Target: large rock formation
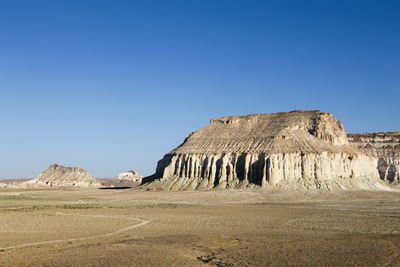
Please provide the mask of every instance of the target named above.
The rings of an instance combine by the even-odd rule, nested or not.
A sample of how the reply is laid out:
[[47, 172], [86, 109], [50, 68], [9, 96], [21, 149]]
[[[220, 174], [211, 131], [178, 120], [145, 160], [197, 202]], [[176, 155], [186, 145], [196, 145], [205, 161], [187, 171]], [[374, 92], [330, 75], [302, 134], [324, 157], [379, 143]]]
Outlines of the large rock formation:
[[379, 173], [381, 179], [395, 185], [400, 185], [400, 132], [386, 132], [384, 133], [371, 133], [349, 134], [348, 137], [350, 144], [357, 148], [361, 150], [368, 155], [376, 159], [378, 169]]
[[40, 173], [38, 177], [34, 179], [24, 183], [25, 186], [39, 186], [62, 187], [97, 187], [101, 186], [99, 182], [92, 176], [86, 171], [82, 169], [74, 167], [66, 167], [55, 164], [52, 164], [48, 169], [41, 173]]
[[167, 154], [158, 163], [155, 175], [142, 181], [149, 182], [142, 187], [149, 189], [181, 190], [190, 189], [235, 188], [260, 188], [266, 190], [307, 190], [314, 189], [333, 190], [338, 189], [365, 190], [384, 188], [388, 188], [379, 178], [373, 159], [348, 144], [348, 140], [343, 125], [330, 114], [317, 111], [292, 111], [294, 112], [225, 117], [211, 120], [208, 126], [187, 136], [185, 142]]

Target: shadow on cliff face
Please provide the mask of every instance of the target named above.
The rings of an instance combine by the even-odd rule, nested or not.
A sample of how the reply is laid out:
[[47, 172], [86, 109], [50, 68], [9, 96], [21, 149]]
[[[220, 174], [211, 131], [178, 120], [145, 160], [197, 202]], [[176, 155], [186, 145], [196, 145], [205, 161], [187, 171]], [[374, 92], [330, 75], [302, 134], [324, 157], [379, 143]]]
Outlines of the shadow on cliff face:
[[265, 153], [264, 155], [263, 153], [258, 156], [258, 160], [254, 162], [254, 163], [250, 165], [250, 171], [248, 179], [249, 183], [251, 183], [260, 186], [262, 185], [262, 181], [264, 173], [264, 165], [266, 164], [266, 160]]
[[396, 178], [396, 173], [397, 171], [395, 165], [389, 163], [383, 158], [379, 158], [378, 163], [378, 172], [379, 170], [380, 179], [381, 179], [390, 183], [391, 183], [395, 182]]
[[141, 184], [138, 186], [141, 186], [148, 183], [152, 182], [157, 179], [160, 178], [162, 178], [158, 176], [157, 173], [146, 177], [143, 177], [142, 180]]
[[245, 164], [246, 154], [242, 154], [237, 158], [236, 171], [237, 177], [241, 183], [244, 180], [245, 176]]

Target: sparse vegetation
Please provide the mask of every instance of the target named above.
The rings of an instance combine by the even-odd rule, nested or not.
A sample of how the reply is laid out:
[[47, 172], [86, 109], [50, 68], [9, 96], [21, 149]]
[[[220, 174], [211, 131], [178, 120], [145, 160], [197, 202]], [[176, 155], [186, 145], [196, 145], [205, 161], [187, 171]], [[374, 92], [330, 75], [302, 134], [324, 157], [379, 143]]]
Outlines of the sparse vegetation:
[[133, 205], [133, 208], [143, 209], [150, 208], [170, 209], [183, 208], [191, 207], [195, 206], [193, 204], [177, 203], [140, 203], [142, 204], [137, 204]]
[[108, 208], [117, 209], [154, 209], [152, 208], [167, 209], [186, 208], [188, 208], [198, 206], [198, 205], [182, 203], [138, 203], [133, 205], [115, 206], [108, 206]]
[[95, 209], [99, 208], [99, 206], [94, 204], [65, 204], [63, 205], [58, 205], [54, 206], [57, 208], [68, 209]]
[[[2, 227], [0, 249], [17, 245], [75, 238], [83, 240], [44, 244], [0, 251], [0, 266], [25, 266], [32, 265], [51, 266], [55, 263], [65, 266], [101, 266], [105, 265], [126, 266], [170, 265], [174, 262], [183, 266], [199, 266], [204, 265], [229, 266], [299, 265], [309, 266], [316, 262], [320, 265], [345, 265], [349, 262], [356, 262], [363, 266], [391, 264], [395, 266], [400, 265], [397, 248], [400, 244], [399, 226], [399, 193], [364, 192], [321, 195], [281, 194], [267, 194], [255, 192], [234, 193], [230, 192], [146, 192], [136, 191], [129, 194], [121, 191], [107, 192], [96, 190], [77, 189], [72, 191], [60, 190], [39, 190], [6, 195], [0, 200], [0, 223]], [[141, 219], [150, 223], [111, 236], [84, 239], [114, 232], [140, 224]], [[25, 194], [31, 197], [27, 202]]]
[[0, 201], [5, 200], [31, 200], [34, 198], [26, 196], [22, 195], [0, 195]]
[[38, 211], [42, 210], [47, 209], [52, 206], [44, 205], [32, 205], [34, 206], [29, 206], [11, 207], [4, 207], [0, 208], [0, 211], [13, 212], [29, 212]]

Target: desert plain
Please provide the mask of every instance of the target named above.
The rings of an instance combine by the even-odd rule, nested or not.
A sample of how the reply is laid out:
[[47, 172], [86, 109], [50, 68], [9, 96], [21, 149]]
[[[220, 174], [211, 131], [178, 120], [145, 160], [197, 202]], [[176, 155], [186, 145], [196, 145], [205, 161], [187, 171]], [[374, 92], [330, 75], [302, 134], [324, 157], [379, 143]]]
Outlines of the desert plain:
[[135, 189], [115, 190], [104, 190], [95, 188], [43, 189], [0, 189], [0, 266], [200, 266], [400, 266], [400, 192], [353, 192], [321, 193], [317, 192], [303, 193], [290, 192], [274, 193], [223, 190], [166, 192], [162, 191], [144, 191]]

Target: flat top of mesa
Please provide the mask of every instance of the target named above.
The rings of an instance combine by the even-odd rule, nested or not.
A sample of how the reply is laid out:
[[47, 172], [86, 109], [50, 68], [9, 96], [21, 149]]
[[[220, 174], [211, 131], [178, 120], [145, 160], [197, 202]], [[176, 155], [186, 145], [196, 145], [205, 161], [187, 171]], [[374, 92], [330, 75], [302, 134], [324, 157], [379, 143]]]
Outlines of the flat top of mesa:
[[265, 153], [278, 153], [282, 152], [287, 153], [297, 152], [310, 153], [320, 153], [324, 152], [357, 154], [359, 152], [349, 145], [346, 133], [342, 124], [329, 113], [318, 111], [320, 110], [300, 111], [296, 111], [267, 114], [257, 114], [242, 116], [231, 116], [212, 119], [209, 125], [188, 135], [184, 143], [169, 153], [172, 154], [201, 153], [232, 153], [236, 152], [240, 153], [244, 152]]
[[80, 168], [76, 167], [67, 167], [57, 164], [54, 164], [50, 165], [48, 169], [45, 171], [56, 171], [58, 170], [63, 171], [80, 172], [86, 172], [86, 171]]
[[288, 116], [304, 116], [317, 115], [319, 114], [328, 116], [332, 116], [332, 114], [330, 113], [322, 112], [319, 110], [292, 110], [294, 111], [285, 112], [267, 113], [253, 114], [238, 116], [231, 116], [221, 117], [213, 119], [210, 120], [210, 123], [229, 122], [237, 121], [256, 120], [267, 120], [273, 117]]

